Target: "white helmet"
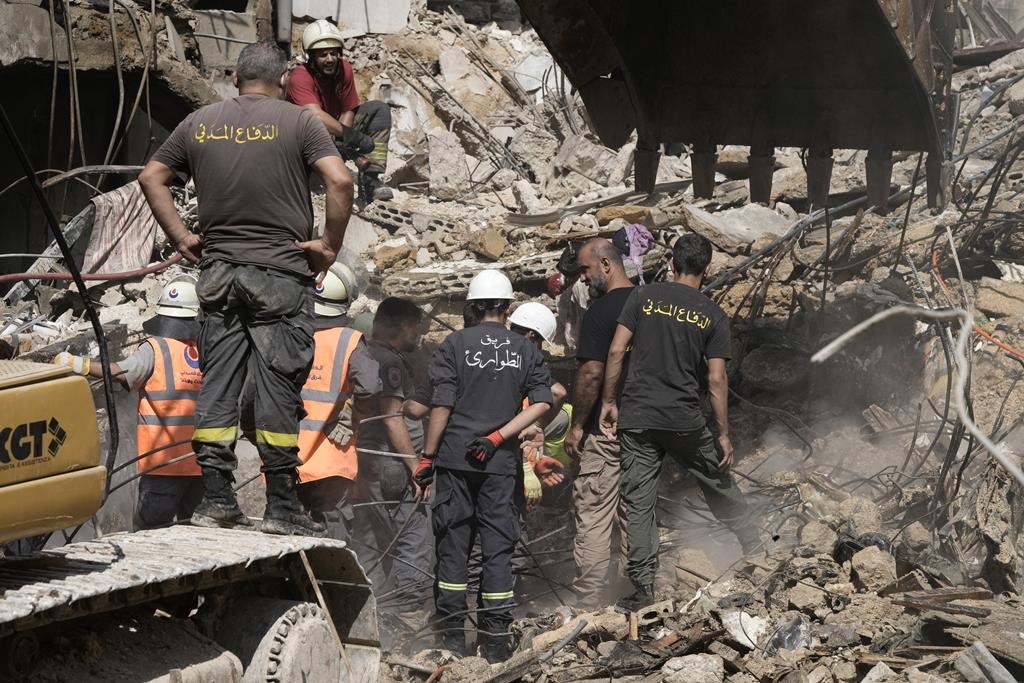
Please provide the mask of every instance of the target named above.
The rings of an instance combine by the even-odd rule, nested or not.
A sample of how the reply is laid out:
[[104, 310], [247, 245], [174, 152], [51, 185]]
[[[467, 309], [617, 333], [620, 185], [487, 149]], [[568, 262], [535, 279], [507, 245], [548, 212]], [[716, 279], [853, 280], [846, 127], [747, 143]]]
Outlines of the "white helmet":
[[555, 316], [546, 306], [537, 302], [526, 302], [518, 307], [509, 317], [509, 323], [538, 333], [547, 342], [552, 342], [555, 335], [557, 324]]
[[343, 44], [343, 36], [338, 27], [326, 19], [318, 19], [307, 26], [304, 30], [302, 36], [302, 47], [305, 52], [315, 49], [328, 48], [341, 48]]
[[196, 292], [195, 284], [189, 280], [176, 280], [169, 283], [163, 288], [156, 312], [160, 315], [177, 318], [195, 318], [199, 311], [199, 303]]
[[467, 298], [467, 301], [478, 300], [512, 300], [514, 296], [511, 282], [500, 270], [488, 269], [477, 273], [470, 282]]
[[337, 261], [329, 269], [322, 280], [316, 284], [314, 306], [316, 315], [326, 317], [338, 316], [347, 313], [349, 301], [357, 298], [357, 285], [355, 273], [350, 267]]

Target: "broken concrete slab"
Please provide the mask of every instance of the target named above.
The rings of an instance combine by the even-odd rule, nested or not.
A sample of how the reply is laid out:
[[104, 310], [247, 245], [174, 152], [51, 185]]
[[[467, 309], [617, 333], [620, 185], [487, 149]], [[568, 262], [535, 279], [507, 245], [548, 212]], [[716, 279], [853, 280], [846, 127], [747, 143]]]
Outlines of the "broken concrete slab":
[[882, 532], [882, 521], [881, 512], [877, 504], [870, 500], [857, 496], [851, 496], [840, 503], [838, 513], [840, 520], [852, 526], [852, 531], [857, 535], [872, 532]]
[[362, 254], [377, 246], [380, 242], [380, 237], [373, 223], [353, 214], [350, 219], [344, 237], [343, 246], [357, 254]]
[[211, 69], [232, 69], [236, 66], [239, 54], [246, 44], [258, 41], [255, 14], [216, 9], [209, 10], [193, 10], [197, 19], [196, 30], [201, 33], [227, 37], [234, 40], [224, 40], [202, 36], [194, 37], [201, 52], [204, 66]]
[[443, 200], [454, 200], [467, 192], [469, 188], [469, 169], [466, 163], [466, 155], [458, 136], [441, 128], [434, 128], [428, 134], [429, 156], [429, 184], [431, 193], [435, 198]]
[[399, 267], [404, 262], [412, 257], [413, 252], [413, 248], [409, 242], [405, 237], [399, 237], [384, 242], [378, 246], [374, 254], [374, 261], [378, 268], [382, 271], [388, 270]]
[[900, 676], [887, 665], [883, 661], [877, 664], [866, 674], [861, 683], [895, 683], [900, 680]]
[[[0, 7], [0, 66], [9, 66], [19, 62], [44, 61], [53, 61], [53, 42], [50, 35], [50, 20], [48, 11], [44, 7], [23, 3], [2, 3]], [[59, 26], [55, 28], [56, 38], [56, 50], [58, 55], [66, 55], [67, 47], [66, 35], [63, 28]]]
[[505, 252], [508, 247], [508, 242], [502, 231], [496, 228], [490, 227], [471, 233], [469, 238], [468, 246], [471, 251], [492, 261], [498, 261]]
[[870, 546], [854, 554], [852, 560], [852, 577], [856, 585], [863, 590], [872, 591], [878, 591], [892, 583], [897, 578], [895, 557], [875, 546]]
[[606, 225], [616, 219], [622, 219], [631, 224], [636, 223], [644, 223], [650, 218], [651, 212], [649, 207], [634, 205], [619, 205], [599, 208], [595, 213], [599, 225]]
[[699, 654], [670, 658], [661, 668], [664, 683], [722, 683], [725, 675], [723, 659], [719, 655]]
[[616, 161], [616, 155], [612, 150], [593, 142], [584, 135], [580, 134], [571, 136], [564, 141], [554, 162], [554, 166], [576, 172], [588, 179], [602, 185], [608, 185], [611, 173]]
[[533, 639], [533, 650], [542, 651], [547, 649], [574, 631], [581, 620], [586, 620], [587, 624], [579, 635], [601, 634], [617, 640], [623, 640], [628, 633], [629, 628], [627, 616], [611, 607], [609, 607], [601, 611], [584, 613], [561, 627], [538, 635]]
[[292, 0], [292, 15], [296, 18], [314, 19], [327, 18], [333, 19], [345, 37], [353, 37], [368, 34], [391, 34], [401, 32], [408, 24], [411, 0], [376, 0], [370, 4], [359, 0]]
[[813, 551], [820, 554], [831, 554], [837, 538], [837, 534], [832, 528], [818, 521], [811, 521], [803, 526], [799, 532], [799, 539], [800, 545]]
[[749, 205], [739, 208], [712, 213], [692, 205], [683, 205], [678, 221], [687, 231], [694, 232], [707, 238], [718, 248], [732, 255], [746, 253], [753, 242], [767, 235], [780, 235], [785, 233], [791, 224], [786, 218], [771, 210], [758, 205]]
[[975, 307], [980, 311], [993, 318], [1024, 318], [1024, 284], [1009, 282], [987, 277], [982, 277], [975, 287], [976, 300]]

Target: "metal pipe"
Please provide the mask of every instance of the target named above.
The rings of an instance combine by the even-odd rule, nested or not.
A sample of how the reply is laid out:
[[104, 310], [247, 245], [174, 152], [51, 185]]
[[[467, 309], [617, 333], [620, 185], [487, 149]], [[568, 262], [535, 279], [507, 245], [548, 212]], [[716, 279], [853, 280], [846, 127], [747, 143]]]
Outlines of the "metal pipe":
[[193, 32], [194, 36], [226, 41], [246, 45], [252, 44], [252, 41], [217, 34], [198, 32]]
[[286, 50], [290, 57], [291, 52], [292, 36], [292, 21], [293, 5], [292, 0], [278, 0], [275, 4], [276, 15], [275, 19], [276, 31], [276, 38], [277, 42], [288, 46]]

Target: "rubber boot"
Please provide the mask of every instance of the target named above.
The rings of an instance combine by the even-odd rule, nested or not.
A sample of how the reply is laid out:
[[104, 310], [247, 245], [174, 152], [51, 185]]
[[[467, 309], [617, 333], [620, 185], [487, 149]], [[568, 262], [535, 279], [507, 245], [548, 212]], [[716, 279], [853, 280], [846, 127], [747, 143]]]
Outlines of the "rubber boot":
[[233, 487], [234, 479], [230, 472], [207, 467], [202, 467], [202, 478], [205, 491], [202, 499], [191, 517], [191, 525], [210, 528], [224, 528], [251, 527], [252, 523], [244, 514], [238, 505]]
[[615, 605], [620, 609], [629, 612], [635, 612], [656, 602], [653, 585], [645, 585], [643, 586], [637, 586], [634, 593], [619, 600]]
[[493, 664], [504, 662], [512, 656], [513, 652], [512, 641], [510, 636], [485, 636], [481, 646], [481, 653], [488, 663]]
[[383, 182], [380, 177], [380, 172], [367, 171], [359, 173], [359, 180], [360, 196], [366, 204], [376, 200], [389, 200], [393, 198], [393, 191], [387, 186]]
[[292, 470], [287, 472], [266, 473], [267, 497], [267, 504], [261, 528], [264, 533], [279, 535], [296, 535], [322, 537], [326, 535], [326, 528], [312, 519], [298, 499], [296, 491], [297, 481], [296, 473]]

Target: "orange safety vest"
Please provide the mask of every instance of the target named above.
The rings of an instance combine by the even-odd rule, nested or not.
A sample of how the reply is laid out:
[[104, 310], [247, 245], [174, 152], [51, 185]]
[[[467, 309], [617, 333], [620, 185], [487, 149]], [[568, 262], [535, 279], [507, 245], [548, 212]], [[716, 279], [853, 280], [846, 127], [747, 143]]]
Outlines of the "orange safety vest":
[[345, 447], [338, 446], [329, 439], [325, 426], [343, 409], [344, 403], [351, 397], [351, 385], [348, 375], [349, 359], [363, 336], [359, 331], [346, 327], [337, 327], [314, 331], [315, 349], [313, 363], [306, 382], [301, 392], [306, 416], [299, 424], [299, 458], [302, 463], [298, 468], [299, 480], [303, 483], [336, 476], [354, 480], [358, 470], [355, 434]]
[[[194, 431], [196, 401], [202, 384], [197, 346], [174, 339], [161, 337], [152, 337], [146, 340], [154, 351], [154, 367], [151, 375], [139, 393], [137, 431], [138, 456], [165, 445], [181, 441], [186, 443], [157, 451], [138, 461], [137, 466], [140, 473], [193, 451], [190, 441]], [[147, 473], [152, 475], [183, 476], [200, 476], [201, 470], [193, 456]]]

